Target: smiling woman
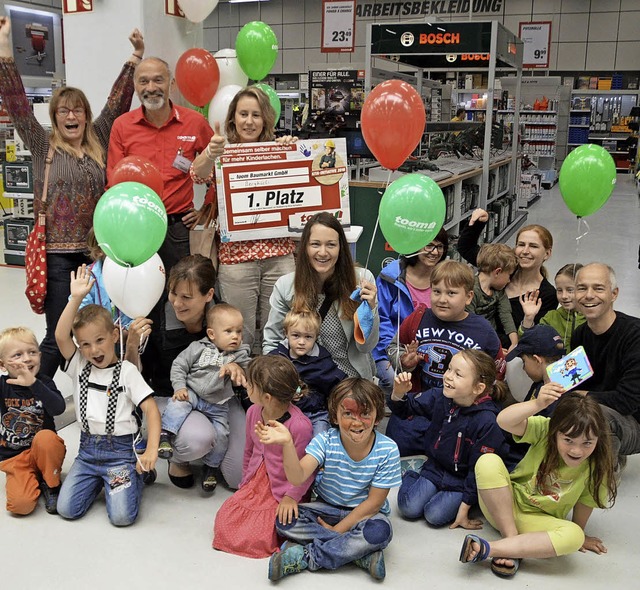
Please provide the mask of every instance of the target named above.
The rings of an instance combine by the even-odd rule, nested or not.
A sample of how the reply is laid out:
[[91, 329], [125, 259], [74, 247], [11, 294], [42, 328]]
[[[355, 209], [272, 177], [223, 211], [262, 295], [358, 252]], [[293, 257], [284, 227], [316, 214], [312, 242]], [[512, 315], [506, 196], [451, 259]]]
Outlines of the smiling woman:
[[[119, 115], [129, 110], [134, 90], [133, 83], [134, 66], [141, 59], [144, 52], [143, 38], [138, 29], [134, 30], [129, 38], [134, 48], [132, 59], [126, 62], [112, 88], [104, 108], [94, 122], [88, 100], [81, 90], [65, 87], [55, 92], [50, 102], [51, 132], [44, 129], [34, 116], [13, 57], [10, 22], [7, 17], [0, 17], [0, 95], [17, 131], [32, 154], [34, 178], [34, 207], [36, 218], [41, 212], [46, 215], [47, 295], [44, 304], [47, 328], [45, 337], [40, 346], [42, 353], [42, 373], [53, 378], [61, 359], [54, 337], [55, 327], [69, 296], [69, 273], [89, 260], [85, 256], [87, 235], [92, 225], [94, 209], [105, 188], [105, 154], [112, 125]], [[46, 206], [42, 202], [46, 162], [51, 157]]]
[[[299, 312], [317, 312], [322, 319], [319, 341], [329, 352], [337, 366], [349, 376], [373, 379], [374, 365], [371, 353], [379, 339], [379, 319], [377, 311], [377, 291], [372, 274], [367, 269], [355, 268], [343, 228], [335, 217], [325, 212], [314, 215], [309, 221], [303, 231], [298, 252], [295, 272], [287, 274], [278, 280], [271, 294], [269, 319], [265, 327], [263, 353], [266, 354], [273, 350], [284, 337], [283, 320], [290, 309]], [[359, 287], [359, 298], [367, 304], [372, 324], [362, 338], [356, 338], [354, 315], [361, 304], [351, 299], [351, 294]]]

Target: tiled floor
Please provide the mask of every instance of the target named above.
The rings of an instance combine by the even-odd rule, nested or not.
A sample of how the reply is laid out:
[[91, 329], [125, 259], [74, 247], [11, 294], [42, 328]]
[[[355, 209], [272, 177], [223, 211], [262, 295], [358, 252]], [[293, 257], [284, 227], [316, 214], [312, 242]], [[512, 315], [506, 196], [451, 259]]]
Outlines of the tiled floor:
[[[112, 590], [117, 587], [170, 589], [189, 588], [268, 588], [267, 560], [251, 560], [217, 552], [211, 549], [213, 514], [230, 493], [222, 488], [206, 499], [196, 490], [180, 490], [169, 483], [164, 462], [160, 461], [158, 482], [146, 490], [139, 522], [127, 529], [118, 529], [108, 524], [103, 501], [98, 501], [82, 520], [71, 523], [47, 514], [41, 505], [30, 517], [16, 518], [0, 510], [0, 558], [3, 588]], [[393, 513], [394, 539], [386, 552], [387, 588], [409, 588], [448, 589], [460, 587], [507, 588], [584, 589], [633, 587], [639, 580], [634, 536], [640, 528], [640, 458], [632, 456], [624, 473], [618, 501], [612, 510], [594, 512], [588, 531], [604, 540], [609, 549], [608, 555], [578, 554], [552, 560], [525, 560], [515, 580], [503, 581], [492, 575], [487, 565], [462, 565], [457, 561], [464, 530], [430, 530], [424, 523], [403, 521]], [[563, 205], [556, 186], [531, 207], [529, 221], [542, 223], [551, 230], [556, 243], [549, 267], [551, 277], [561, 265], [576, 259], [582, 262], [600, 260], [609, 262], [617, 270], [621, 289], [617, 309], [640, 316], [638, 254], [640, 212], [638, 196], [630, 176], [619, 175], [615, 193], [601, 211], [587, 219], [591, 229], [576, 247], [577, 222]], [[0, 326], [24, 324], [33, 328], [40, 337], [44, 333], [43, 317], [32, 315], [23, 294], [23, 270], [0, 266]], [[324, 590], [329, 584], [353, 589], [368, 588], [374, 583], [363, 570], [347, 566], [338, 572], [306, 573], [281, 581], [279, 586]], [[60, 431], [69, 448], [63, 470], [67, 472], [78, 448], [79, 430], [74, 423]], [[493, 540], [498, 535], [486, 524], [482, 534]], [[4, 478], [0, 477], [0, 506], [4, 505]], [[58, 376], [59, 385], [69, 392], [66, 376]]]

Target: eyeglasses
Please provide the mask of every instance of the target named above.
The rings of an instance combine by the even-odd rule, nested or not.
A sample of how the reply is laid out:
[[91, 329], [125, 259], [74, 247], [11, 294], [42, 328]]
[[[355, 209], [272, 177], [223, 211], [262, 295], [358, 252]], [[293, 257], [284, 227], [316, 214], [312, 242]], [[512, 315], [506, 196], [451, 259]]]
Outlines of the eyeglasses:
[[440, 252], [444, 252], [444, 245], [440, 244], [433, 243], [426, 245], [422, 250], [423, 253], [428, 254], [432, 253], [435, 251]]
[[70, 112], [73, 112], [74, 116], [79, 117], [85, 115], [85, 109], [81, 107], [71, 109], [64, 107], [60, 107], [55, 110], [57, 115], [64, 118], [68, 116]]

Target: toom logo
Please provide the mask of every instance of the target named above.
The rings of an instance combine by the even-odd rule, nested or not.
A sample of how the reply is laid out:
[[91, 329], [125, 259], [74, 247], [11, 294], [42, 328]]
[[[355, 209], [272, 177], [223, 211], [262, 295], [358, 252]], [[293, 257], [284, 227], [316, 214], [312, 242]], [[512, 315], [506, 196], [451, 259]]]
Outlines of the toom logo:
[[152, 211], [160, 218], [164, 220], [167, 220], [166, 210], [154, 202], [150, 200], [145, 197], [133, 196], [133, 202], [137, 205], [142, 206]]
[[421, 33], [419, 37], [419, 44], [424, 45], [443, 45], [460, 44], [460, 33]]
[[482, 53], [484, 54], [461, 54], [461, 60], [464, 61], [488, 61], [490, 58], [490, 54], [486, 53]]
[[436, 225], [436, 221], [428, 222], [423, 222], [411, 220], [404, 218], [400, 216], [396, 216], [395, 221], [395, 225], [400, 227], [407, 228], [414, 230], [431, 230], [435, 229]]

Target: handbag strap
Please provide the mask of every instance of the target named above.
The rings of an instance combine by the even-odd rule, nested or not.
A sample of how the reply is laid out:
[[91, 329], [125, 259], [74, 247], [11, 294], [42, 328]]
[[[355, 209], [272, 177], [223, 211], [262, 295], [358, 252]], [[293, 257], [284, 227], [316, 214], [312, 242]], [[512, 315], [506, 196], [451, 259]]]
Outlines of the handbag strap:
[[217, 202], [214, 200], [213, 202], [203, 206], [200, 211], [194, 227], [197, 226], [202, 225], [205, 229], [210, 227], [214, 222], [215, 218], [217, 214]]
[[48, 185], [49, 173], [54, 153], [54, 150], [52, 146], [49, 146], [48, 154], [45, 159], [45, 167], [44, 182], [42, 196], [41, 200], [42, 204], [41, 211], [39, 215], [39, 223], [44, 226], [45, 222], [45, 213], [47, 197], [48, 189]]

